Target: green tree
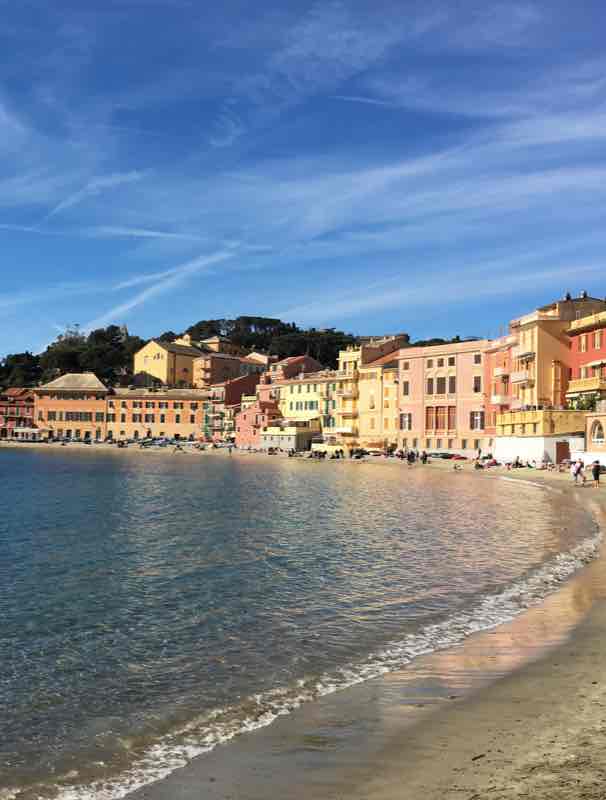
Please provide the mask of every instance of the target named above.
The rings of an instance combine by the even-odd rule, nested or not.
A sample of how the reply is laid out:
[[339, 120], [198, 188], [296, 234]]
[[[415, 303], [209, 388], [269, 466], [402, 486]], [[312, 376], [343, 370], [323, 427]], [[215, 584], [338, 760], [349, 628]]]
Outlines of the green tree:
[[23, 353], [7, 355], [0, 363], [0, 385], [10, 387], [30, 387], [38, 384], [42, 376], [42, 370], [40, 364], [40, 357], [28, 351]]

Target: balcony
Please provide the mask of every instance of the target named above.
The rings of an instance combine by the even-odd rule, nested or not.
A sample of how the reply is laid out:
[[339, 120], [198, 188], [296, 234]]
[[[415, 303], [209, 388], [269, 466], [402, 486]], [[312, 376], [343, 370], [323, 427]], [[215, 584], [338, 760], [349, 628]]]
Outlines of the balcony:
[[358, 417], [358, 411], [356, 410], [345, 410], [337, 412], [344, 418], [352, 419]]
[[520, 346], [513, 348], [511, 352], [512, 358], [521, 360], [522, 361], [529, 361], [534, 360], [536, 355], [534, 351], [530, 351]]
[[582, 433], [585, 429], [585, 412], [573, 410], [544, 410], [510, 411], [497, 415], [497, 436], [543, 436]]
[[348, 388], [346, 389], [338, 390], [336, 393], [338, 397], [345, 399], [357, 399], [358, 395], [358, 392], [356, 388]]
[[496, 405], [500, 406], [505, 405], [509, 405], [511, 399], [508, 395], [500, 394], [494, 394], [490, 396], [490, 401], [492, 405]]
[[606, 392], [606, 378], [598, 376], [593, 376], [593, 377], [571, 380], [568, 389], [566, 393], [567, 397], [579, 394], [585, 392]]
[[534, 378], [528, 370], [522, 370], [511, 373], [510, 378], [511, 383], [520, 384], [529, 384], [534, 383]]
[[503, 367], [495, 367], [493, 371], [493, 375], [495, 378], [509, 375], [509, 368]]
[[353, 435], [356, 433], [352, 427], [348, 426], [340, 426], [338, 427], [330, 428], [330, 433], [337, 435]]

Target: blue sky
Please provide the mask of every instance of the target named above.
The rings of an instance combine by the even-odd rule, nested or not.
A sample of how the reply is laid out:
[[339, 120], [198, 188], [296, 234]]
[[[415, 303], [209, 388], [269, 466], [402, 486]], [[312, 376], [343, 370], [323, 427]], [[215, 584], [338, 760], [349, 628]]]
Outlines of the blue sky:
[[572, 290], [605, 296], [606, 194], [606, 5], [602, 2], [478, 2], [461, 0], [253, 3], [226, 0], [217, 4], [186, 0], [0, 0], [0, 353], [42, 348], [70, 323], [90, 328], [116, 322], [143, 336], [183, 328], [201, 318], [255, 314], [280, 317], [307, 326], [337, 326], [358, 333], [409, 331], [415, 338], [436, 335], [497, 335], [508, 319]]

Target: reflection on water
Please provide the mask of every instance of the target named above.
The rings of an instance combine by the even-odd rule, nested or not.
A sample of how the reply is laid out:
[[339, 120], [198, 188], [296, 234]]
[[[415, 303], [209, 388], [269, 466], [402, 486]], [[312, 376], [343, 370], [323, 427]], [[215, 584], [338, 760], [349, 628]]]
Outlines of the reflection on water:
[[339, 670], [353, 681], [352, 665], [367, 663], [389, 643], [438, 624], [499, 590], [560, 551], [569, 550], [591, 530], [589, 520], [577, 510], [570, 511], [557, 494], [530, 486], [404, 468], [216, 456], [159, 458], [137, 453], [119, 454], [4, 451], [0, 455], [4, 517], [0, 522], [1, 612], [0, 648], [2, 727], [0, 731], [0, 786], [75, 771], [92, 776], [102, 760], [103, 768], [125, 766], [132, 752], [192, 720], [188, 741], [194, 748], [208, 735], [208, 715], [227, 708], [230, 726], [251, 716], [251, 695], [328, 684]]

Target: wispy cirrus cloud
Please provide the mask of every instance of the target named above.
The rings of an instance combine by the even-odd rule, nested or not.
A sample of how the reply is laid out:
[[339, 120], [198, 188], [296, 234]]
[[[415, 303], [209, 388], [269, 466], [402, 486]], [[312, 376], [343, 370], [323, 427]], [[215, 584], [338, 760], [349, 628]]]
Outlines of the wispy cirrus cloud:
[[[158, 280], [153, 285], [135, 295], [129, 299], [111, 308], [85, 325], [83, 329], [87, 331], [105, 326], [123, 318], [135, 308], [174, 289], [193, 276], [210, 271], [217, 265], [235, 257], [236, 253], [230, 250], [224, 250], [208, 255], [198, 257], [176, 267], [157, 274], [145, 276], [145, 281]], [[136, 279], [120, 283], [117, 288], [125, 288], [135, 285]]]
[[107, 191], [111, 190], [123, 185], [140, 181], [146, 177], [146, 172], [133, 170], [125, 173], [115, 173], [103, 176], [93, 178], [87, 182], [85, 186], [65, 198], [52, 208], [45, 218], [47, 220], [59, 213], [76, 206]]

